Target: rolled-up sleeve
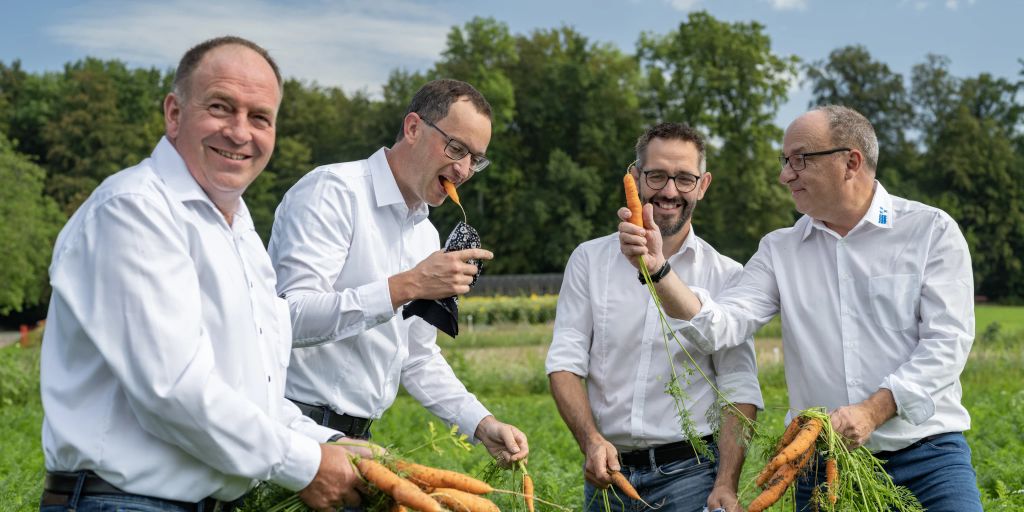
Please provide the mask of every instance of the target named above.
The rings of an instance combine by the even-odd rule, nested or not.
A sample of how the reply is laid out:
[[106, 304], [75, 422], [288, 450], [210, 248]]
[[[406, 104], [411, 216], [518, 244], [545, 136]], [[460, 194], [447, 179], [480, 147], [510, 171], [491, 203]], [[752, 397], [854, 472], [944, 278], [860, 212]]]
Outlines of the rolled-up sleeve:
[[974, 287], [970, 254], [966, 241], [955, 222], [944, 213], [938, 212], [922, 279], [919, 320], [919, 341], [909, 359], [883, 380], [880, 387], [890, 389], [896, 403], [898, 416], [918, 426], [935, 414], [935, 396], [946, 391], [957, 382], [966, 364], [975, 334], [975, 324], [973, 300]]
[[571, 255], [567, 264], [557, 302], [555, 323], [552, 342], [549, 348], [545, 363], [547, 375], [559, 371], [567, 371], [585, 378], [589, 372], [589, 353], [592, 341], [593, 329], [593, 318], [590, 294], [588, 288], [588, 268], [586, 252], [578, 246]]

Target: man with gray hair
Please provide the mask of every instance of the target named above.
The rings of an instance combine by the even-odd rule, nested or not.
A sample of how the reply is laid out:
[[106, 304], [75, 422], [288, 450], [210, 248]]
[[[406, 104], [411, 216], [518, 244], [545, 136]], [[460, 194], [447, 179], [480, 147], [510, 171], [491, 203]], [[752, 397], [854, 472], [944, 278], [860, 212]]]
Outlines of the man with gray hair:
[[[847, 438], [850, 447], [865, 446], [881, 459], [896, 484], [908, 487], [929, 511], [981, 511], [980, 498], [964, 433], [970, 426], [970, 416], [961, 402], [962, 390], [959, 379], [974, 340], [973, 277], [968, 246], [954, 219], [939, 209], [890, 195], [875, 178], [878, 159], [877, 140], [870, 122], [851, 108], [830, 105], [814, 109], [797, 118], [786, 130], [782, 148], [780, 182], [790, 189], [797, 210], [805, 215], [793, 226], [765, 235], [736, 286], [715, 297], [670, 274], [660, 290], [669, 315], [692, 322], [682, 330], [691, 341], [708, 352], [736, 343], [781, 313], [786, 376], [792, 413], [809, 407], [827, 407], [835, 430]], [[660, 237], [656, 229], [643, 230], [623, 221], [620, 225], [621, 249], [630, 258], [643, 254], [651, 266]], [[798, 502], [808, 510], [812, 486], [823, 480], [817, 471], [799, 482]], [[628, 210], [622, 209], [619, 218], [628, 219]]]

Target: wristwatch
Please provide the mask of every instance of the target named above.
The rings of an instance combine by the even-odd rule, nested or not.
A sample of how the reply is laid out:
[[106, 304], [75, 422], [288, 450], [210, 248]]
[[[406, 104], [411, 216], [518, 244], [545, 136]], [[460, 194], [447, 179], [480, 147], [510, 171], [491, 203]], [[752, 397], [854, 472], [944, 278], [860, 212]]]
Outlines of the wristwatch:
[[[650, 274], [650, 276], [652, 283], [657, 283], [671, 271], [671, 267], [667, 259], [662, 267], [656, 272]], [[642, 271], [638, 271], [638, 279], [641, 284], [646, 284]]]

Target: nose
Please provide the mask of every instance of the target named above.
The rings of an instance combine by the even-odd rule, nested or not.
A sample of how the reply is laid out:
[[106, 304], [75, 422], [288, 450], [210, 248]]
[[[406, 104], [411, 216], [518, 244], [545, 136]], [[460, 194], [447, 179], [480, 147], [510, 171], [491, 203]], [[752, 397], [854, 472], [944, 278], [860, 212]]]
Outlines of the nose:
[[460, 179], [460, 183], [469, 179], [473, 175], [471, 155], [468, 154], [461, 159], [460, 159], [453, 162], [453, 168]]
[[784, 185], [789, 183], [794, 180], [795, 180], [798, 175], [796, 171], [793, 171], [791, 167], [788, 162], [780, 168], [779, 182]]
[[242, 145], [247, 143], [252, 140], [252, 130], [247, 116], [239, 114], [231, 117], [224, 125], [222, 131], [222, 135], [229, 140], [238, 145]]

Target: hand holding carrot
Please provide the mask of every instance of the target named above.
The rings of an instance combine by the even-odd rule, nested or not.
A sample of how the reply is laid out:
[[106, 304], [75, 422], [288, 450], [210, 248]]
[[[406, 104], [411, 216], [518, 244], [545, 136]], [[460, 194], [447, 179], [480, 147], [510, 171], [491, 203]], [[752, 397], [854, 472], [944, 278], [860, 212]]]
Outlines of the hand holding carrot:
[[739, 503], [736, 489], [723, 485], [715, 485], [707, 500], [707, 510], [724, 510], [727, 512], [743, 512], [742, 505]]
[[619, 208], [618, 215], [622, 221], [618, 226], [620, 245], [620, 249], [634, 267], [639, 268], [636, 256], [642, 256], [648, 269], [654, 270], [661, 268], [665, 261], [662, 250], [663, 242], [660, 231], [653, 219], [653, 205], [645, 204], [642, 209], [644, 228], [634, 224], [631, 219], [633, 215], [629, 208]]
[[489, 452], [502, 467], [510, 467], [513, 463], [526, 458], [529, 452], [528, 442], [525, 434], [514, 426], [499, 421], [493, 416], [486, 416], [478, 425], [474, 435], [482, 442]]
[[467, 249], [458, 251], [447, 252], [440, 250], [433, 253], [410, 270], [395, 275], [389, 278], [389, 290], [394, 308], [415, 299], [423, 299], [434, 300], [468, 293], [474, 276], [478, 271], [477, 267], [468, 261], [474, 259], [489, 260], [493, 259], [493, 252], [483, 249]]
[[299, 493], [299, 498], [311, 508], [320, 512], [331, 511], [337, 506], [354, 507], [359, 505], [361, 500], [359, 492], [366, 492], [365, 486], [359, 478], [349, 459], [349, 453], [344, 447], [337, 445], [325, 444], [320, 446], [321, 450], [321, 461], [317, 472], [312, 481], [303, 489]]
[[584, 475], [586, 480], [598, 488], [606, 488], [613, 484], [612, 472], [617, 472], [621, 469], [618, 460], [618, 453], [616, 448], [602, 436], [595, 432], [592, 437], [583, 448], [585, 458]]

